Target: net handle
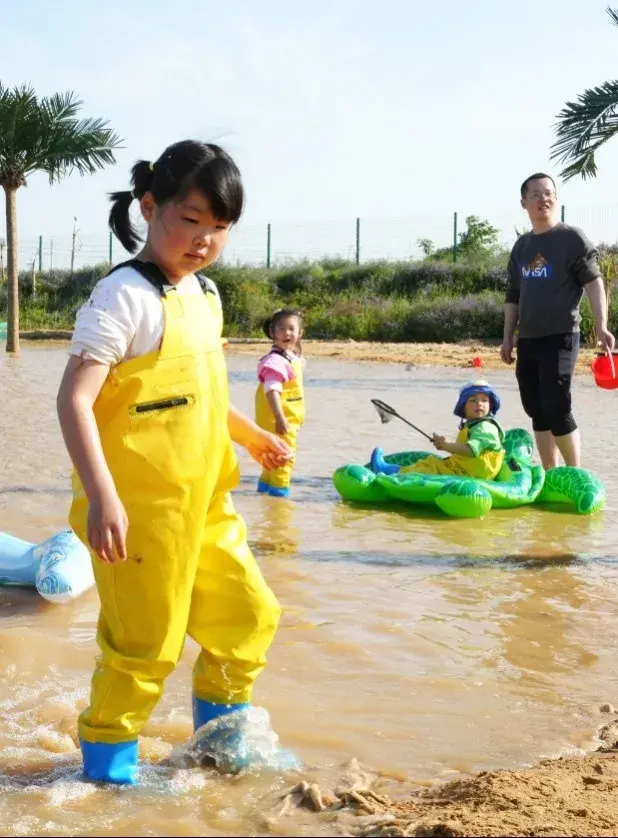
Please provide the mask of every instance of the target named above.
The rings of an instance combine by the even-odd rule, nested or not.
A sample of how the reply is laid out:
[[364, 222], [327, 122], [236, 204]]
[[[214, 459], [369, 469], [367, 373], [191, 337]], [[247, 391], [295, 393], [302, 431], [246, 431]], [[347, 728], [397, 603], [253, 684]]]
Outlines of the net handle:
[[433, 438], [408, 420], [403, 417], [389, 405], [378, 399], [370, 399], [378, 411], [382, 410], [390, 415], [399, 419], [411, 427], [430, 441], [433, 442]]

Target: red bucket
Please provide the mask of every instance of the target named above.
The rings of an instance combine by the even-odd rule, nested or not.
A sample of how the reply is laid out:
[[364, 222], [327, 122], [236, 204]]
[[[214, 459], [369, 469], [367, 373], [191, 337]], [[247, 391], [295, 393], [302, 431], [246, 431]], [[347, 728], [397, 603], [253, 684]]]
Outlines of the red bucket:
[[604, 354], [598, 356], [591, 366], [595, 381], [598, 387], [605, 389], [618, 389], [618, 357], [614, 356], [610, 358], [610, 356]]

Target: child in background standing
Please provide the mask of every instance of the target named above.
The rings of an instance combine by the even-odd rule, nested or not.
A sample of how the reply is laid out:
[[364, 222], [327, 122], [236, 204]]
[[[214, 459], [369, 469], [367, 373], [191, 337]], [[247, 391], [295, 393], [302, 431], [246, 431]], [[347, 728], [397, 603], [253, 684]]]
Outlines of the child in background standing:
[[[271, 349], [258, 363], [257, 372], [259, 383], [256, 393], [256, 423], [262, 428], [283, 438], [293, 452], [295, 452], [298, 432], [304, 421], [305, 413], [303, 382], [303, 369], [304, 363], [300, 340], [303, 333], [301, 312], [293, 309], [279, 309], [264, 323], [264, 332], [273, 342]], [[278, 497], [289, 497], [293, 460], [275, 469], [262, 471], [256, 491]]]

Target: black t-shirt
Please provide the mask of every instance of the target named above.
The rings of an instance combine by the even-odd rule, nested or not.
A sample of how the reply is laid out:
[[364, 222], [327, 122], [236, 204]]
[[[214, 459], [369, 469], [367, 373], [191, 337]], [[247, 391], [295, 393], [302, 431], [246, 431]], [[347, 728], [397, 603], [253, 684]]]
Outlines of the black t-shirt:
[[580, 316], [579, 307], [585, 285], [601, 276], [598, 260], [598, 252], [581, 230], [563, 223], [558, 223], [550, 230], [541, 234], [527, 233], [519, 237], [512, 250], [508, 267], [508, 282], [505, 302], [518, 304], [519, 316], [519, 336], [524, 338], [545, 336], [579, 331]]

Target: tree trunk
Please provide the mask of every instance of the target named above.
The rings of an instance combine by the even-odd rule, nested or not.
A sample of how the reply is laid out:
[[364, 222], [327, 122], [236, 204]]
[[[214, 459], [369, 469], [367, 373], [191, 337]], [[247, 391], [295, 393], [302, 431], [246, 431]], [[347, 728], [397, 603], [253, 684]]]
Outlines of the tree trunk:
[[7, 251], [7, 337], [6, 352], [19, 353], [19, 300], [18, 277], [18, 245], [16, 207], [16, 196], [17, 188], [4, 185], [6, 201]]

